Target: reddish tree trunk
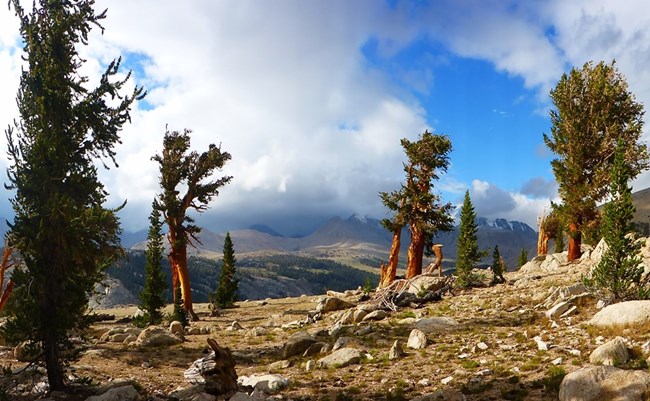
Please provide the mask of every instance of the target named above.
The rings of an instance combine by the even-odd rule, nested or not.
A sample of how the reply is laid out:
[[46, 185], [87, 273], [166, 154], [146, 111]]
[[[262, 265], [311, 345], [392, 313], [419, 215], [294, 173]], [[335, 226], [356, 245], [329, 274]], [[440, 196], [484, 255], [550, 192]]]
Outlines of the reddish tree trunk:
[[569, 262], [571, 262], [581, 257], [581, 232], [579, 231], [577, 223], [569, 223], [569, 231], [568, 254], [567, 258]]
[[186, 246], [182, 246], [175, 249], [174, 244], [176, 243], [177, 233], [173, 231], [170, 226], [170, 236], [171, 250], [169, 255], [172, 272], [172, 278], [174, 293], [174, 297], [179, 284], [181, 289], [181, 295], [184, 308], [195, 322], [199, 320], [198, 316], [193, 310], [193, 305], [191, 287], [189, 273], [187, 263], [187, 250]]
[[432, 246], [432, 250], [435, 256], [436, 256], [436, 260], [432, 266], [428, 268], [427, 273], [432, 273], [436, 270], [438, 270], [438, 276], [441, 277], [442, 275], [442, 261], [443, 259], [442, 244], [436, 244]]
[[422, 273], [422, 264], [425, 241], [421, 231], [416, 227], [412, 225], [411, 232], [411, 242], [408, 249], [406, 279], [412, 278]]
[[398, 262], [399, 253], [401, 244], [401, 228], [394, 230], [388, 265], [383, 269], [381, 278], [380, 283], [380, 288], [384, 288], [391, 284], [395, 280]]

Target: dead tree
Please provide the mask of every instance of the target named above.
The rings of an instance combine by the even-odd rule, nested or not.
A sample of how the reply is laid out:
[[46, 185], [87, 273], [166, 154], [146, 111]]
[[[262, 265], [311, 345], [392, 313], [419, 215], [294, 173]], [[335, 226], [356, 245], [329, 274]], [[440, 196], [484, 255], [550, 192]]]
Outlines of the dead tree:
[[425, 273], [432, 274], [436, 270], [438, 270], [438, 276], [441, 277], [442, 275], [442, 268], [443, 254], [442, 250], [443, 244], [432, 244], [432, 250], [435, 256], [436, 256], [436, 260], [431, 264], [426, 269]]
[[13, 283], [11, 279], [8, 280], [5, 287], [5, 278], [8, 272], [13, 266], [13, 259], [11, 258], [13, 251], [13, 247], [9, 246], [5, 240], [2, 261], [0, 265], [0, 312], [2, 312], [7, 301], [13, 289]]
[[538, 241], [537, 250], [538, 256], [545, 255], [547, 254], [547, 246], [549, 238], [550, 237], [548, 233], [545, 229], [546, 218], [547, 218], [545, 209], [544, 208], [540, 217], [539, 215], [537, 219], [538, 227]]
[[238, 390], [237, 379], [237, 374], [235, 368], [235, 362], [229, 349], [220, 347], [214, 339], [208, 338], [207, 343], [214, 351], [206, 357], [196, 360], [184, 373], [185, 379], [191, 384], [203, 384], [206, 392], [213, 395], [222, 395], [228, 398], [235, 394]]

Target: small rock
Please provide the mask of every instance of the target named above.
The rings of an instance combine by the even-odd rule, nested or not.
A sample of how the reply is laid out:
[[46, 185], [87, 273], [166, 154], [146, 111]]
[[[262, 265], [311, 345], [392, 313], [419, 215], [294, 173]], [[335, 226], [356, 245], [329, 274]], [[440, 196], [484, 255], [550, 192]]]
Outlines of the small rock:
[[305, 370], [308, 372], [314, 370], [316, 366], [316, 362], [313, 360], [308, 360], [305, 365]]
[[570, 351], [569, 349], [569, 354], [573, 355], [574, 356], [579, 356], [581, 355], [581, 351], [576, 349], [571, 349]]
[[484, 342], [480, 342], [475, 346], [481, 350], [486, 350], [490, 347]]
[[404, 356], [405, 354], [403, 349], [399, 340], [396, 340], [393, 344], [389, 351], [389, 360], [392, 360], [400, 358]]
[[354, 348], [342, 348], [325, 357], [318, 360], [317, 365], [322, 368], [337, 367], [344, 367], [350, 365], [359, 363], [361, 359], [361, 352]]
[[566, 301], [562, 301], [557, 304], [545, 312], [546, 317], [551, 319], [559, 316], [565, 312], [571, 307], [570, 303]]
[[615, 366], [621, 364], [625, 364], [629, 358], [629, 354], [624, 340], [621, 336], [616, 338], [600, 346], [593, 351], [590, 356], [590, 363], [597, 365], [606, 365]]
[[602, 345], [604, 342], [604, 337], [602, 336], [597, 336], [594, 341], [595, 341], [596, 346], [597, 345]]
[[572, 305], [570, 308], [561, 315], [560, 314], [560, 318], [565, 318], [570, 316], [576, 313], [578, 309], [575, 305]]
[[309, 347], [313, 345], [316, 341], [308, 332], [304, 331], [300, 331], [291, 336], [283, 346], [283, 358], [287, 358], [304, 353]]
[[291, 366], [291, 362], [288, 360], [281, 360], [272, 363], [269, 365], [269, 369], [272, 370], [280, 370], [289, 368]]
[[336, 297], [327, 297], [318, 303], [316, 307], [316, 311], [324, 313], [329, 312], [346, 309], [354, 307], [354, 304], [348, 302]]
[[363, 317], [362, 321], [376, 321], [385, 319], [388, 315], [389, 314], [385, 311], [381, 310], [376, 310], [374, 311], [369, 313]]
[[136, 341], [136, 345], [145, 346], [165, 346], [179, 344], [184, 341], [178, 337], [174, 335], [170, 332], [162, 328], [154, 326], [150, 326], [141, 332]]
[[369, 312], [365, 310], [361, 309], [356, 309], [353, 313], [353, 322], [356, 323], [362, 322], [364, 318]]
[[429, 386], [431, 382], [430, 380], [425, 378], [426, 379], [421, 379], [417, 384], [424, 387]]
[[426, 348], [427, 344], [427, 339], [425, 333], [417, 329], [413, 329], [410, 333], [407, 344], [407, 347], [413, 349], [421, 349]]
[[556, 365], [561, 365], [563, 362], [563, 358], [561, 357], [559, 357], [550, 362], [553, 363], [551, 364], [558, 366]]
[[453, 379], [452, 375], [447, 377], [443, 378], [441, 381], [442, 384], [445, 385], [450, 384]]
[[239, 331], [244, 329], [240, 324], [238, 321], [233, 321], [230, 326], [225, 329], [227, 331]]
[[133, 385], [124, 386], [111, 388], [102, 394], [90, 397], [85, 400], [87, 401], [135, 401], [138, 399], [139, 395], [137, 391]]
[[438, 331], [443, 331], [453, 329], [458, 326], [458, 322], [451, 318], [447, 317], [433, 317], [429, 318], [425, 318], [418, 320], [415, 324], [415, 328], [416, 328], [427, 334]]
[[492, 374], [492, 371], [489, 369], [483, 369], [477, 372], [478, 377], [479, 376], [486, 376]]
[[350, 343], [352, 339], [349, 337], [339, 337], [335, 342], [332, 347], [332, 351], [334, 351], [347, 347]]
[[541, 337], [540, 336], [536, 336], [535, 335], [534, 340], [536, 343], [539, 351], [547, 351], [549, 350], [549, 346], [547, 342], [543, 341]]
[[267, 393], [273, 393], [280, 390], [284, 388], [288, 385], [288, 380], [280, 375], [270, 374], [258, 376], [259, 375], [242, 376], [238, 379], [238, 383], [242, 386], [249, 386]]
[[170, 323], [169, 330], [170, 332], [175, 335], [182, 338], [184, 334], [184, 329], [182, 325], [179, 321], [173, 321]]

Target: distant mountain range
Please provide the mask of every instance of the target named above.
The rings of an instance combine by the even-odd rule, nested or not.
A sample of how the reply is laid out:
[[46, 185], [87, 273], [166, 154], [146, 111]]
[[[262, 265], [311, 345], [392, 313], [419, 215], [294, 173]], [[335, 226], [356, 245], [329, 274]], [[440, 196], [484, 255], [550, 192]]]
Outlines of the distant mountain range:
[[[268, 226], [257, 225], [247, 229], [230, 232], [236, 254], [249, 256], [285, 253], [291, 253], [332, 260], [368, 270], [387, 260], [393, 234], [382, 227], [379, 220], [354, 214], [346, 219], [334, 217], [312, 234], [299, 238], [284, 237]], [[530, 256], [536, 250], [537, 232], [525, 223], [503, 219], [489, 220], [485, 218], [477, 218], [478, 242], [481, 249], [489, 250], [491, 256], [493, 247], [497, 244], [507, 266], [513, 268], [522, 249], [526, 249]], [[216, 233], [204, 228], [199, 236], [201, 243], [188, 250], [190, 254], [211, 258], [221, 257], [225, 235]], [[458, 226], [453, 231], [439, 234], [434, 242], [442, 244], [446, 265], [452, 265], [456, 254], [456, 241], [458, 237]], [[404, 230], [402, 240], [403, 258], [409, 242], [408, 232]], [[134, 245], [131, 249], [142, 250], [146, 247], [145, 241]]]

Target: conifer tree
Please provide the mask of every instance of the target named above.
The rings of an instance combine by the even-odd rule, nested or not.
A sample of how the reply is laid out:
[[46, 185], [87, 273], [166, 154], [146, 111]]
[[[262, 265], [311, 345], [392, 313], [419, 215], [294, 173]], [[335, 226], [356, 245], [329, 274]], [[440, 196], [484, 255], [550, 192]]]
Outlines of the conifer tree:
[[238, 280], [235, 277], [236, 271], [235, 267], [236, 263], [235, 255], [232, 241], [229, 233], [227, 233], [225, 238], [223, 252], [222, 267], [219, 284], [215, 294], [215, 303], [218, 308], [228, 308], [233, 306], [237, 299]]
[[581, 69], [573, 68], [569, 74], [564, 74], [550, 94], [556, 109], [551, 110], [551, 136], [544, 134], [545, 144], [558, 156], [550, 163], [559, 186], [559, 194], [563, 202], [561, 210], [568, 229], [568, 260], [572, 261], [580, 257], [582, 238], [586, 230], [593, 227], [598, 213], [596, 205], [607, 195], [607, 186], [610, 180], [616, 145], [619, 139], [624, 142], [625, 150], [624, 162], [628, 170], [629, 178], [633, 179], [648, 166], [649, 157], [647, 147], [641, 140], [643, 129], [643, 107], [628, 90], [626, 79], [617, 71], [614, 61], [610, 64], [587, 62]]
[[603, 223], [604, 227], [604, 237], [607, 247], [600, 261], [589, 277], [584, 279], [585, 285], [594, 291], [601, 292], [617, 301], [639, 298], [648, 298], [649, 292], [647, 282], [640, 282], [644, 269], [641, 257], [639, 253], [641, 245], [633, 239], [634, 225], [632, 221], [635, 210], [632, 200], [631, 189], [628, 185], [630, 174], [624, 155], [626, 144], [621, 138], [617, 144], [609, 189], [611, 199], [604, 207]]
[[479, 250], [478, 246], [477, 233], [478, 229], [476, 221], [476, 214], [470, 196], [469, 191], [466, 191], [464, 201], [460, 211], [460, 221], [459, 236], [457, 242], [457, 252], [456, 267], [457, 285], [461, 287], [466, 287], [478, 284], [478, 277], [472, 273], [472, 270], [484, 255]]
[[119, 132], [128, 119], [134, 101], [145, 95], [137, 86], [130, 95], [121, 94], [130, 76], [119, 78], [120, 59], [110, 62], [96, 88], [87, 89], [88, 80], [80, 71], [85, 61], [78, 54], [79, 46], [86, 45], [92, 27], [100, 27], [107, 12], [95, 13], [92, 0], [65, 1], [59, 0], [34, 0], [27, 13], [18, 0], [9, 2], [19, 19], [25, 55], [17, 98], [20, 119], [6, 130], [10, 163], [8, 188], [17, 191], [11, 201], [15, 216], [8, 234], [9, 242], [19, 253], [24, 263], [23, 268], [14, 270], [12, 277], [14, 288], [4, 331], [11, 341], [30, 339], [42, 348], [41, 360], [45, 362], [49, 386], [52, 391], [65, 389], [64, 363], [69, 354], [62, 352], [70, 346], [69, 335], [84, 327], [88, 321], [84, 317], [89, 296], [95, 284], [101, 280], [103, 270], [121, 253], [119, 221], [114, 210], [103, 207], [108, 193], [98, 178], [98, 164], [110, 160], [115, 164], [115, 145], [120, 142]]
[[[219, 194], [219, 189], [231, 181], [231, 175], [215, 179], [211, 178], [216, 171], [221, 170], [232, 155], [211, 143], [206, 151], [200, 154], [195, 151], [190, 152], [190, 130], [186, 129], [181, 133], [177, 131], [167, 131], [164, 136], [162, 154], [156, 155], [151, 159], [159, 163], [161, 192], [159, 199], [160, 206], [169, 229], [168, 238], [170, 245], [169, 257], [172, 271], [173, 294], [177, 293], [175, 289], [180, 286], [183, 306], [193, 320], [198, 320], [198, 316], [194, 313], [190, 280], [187, 262], [187, 245], [193, 245], [193, 241], [199, 242], [197, 236], [201, 229], [187, 213], [191, 209], [199, 213], [207, 210], [209, 202]], [[184, 195], [179, 191], [182, 185], [185, 189]]]
[[140, 294], [140, 308], [145, 312], [144, 321], [146, 325], [156, 324], [162, 322], [162, 309], [165, 305], [164, 296], [164, 292], [167, 286], [166, 279], [162, 269], [162, 261], [164, 250], [161, 233], [162, 225], [159, 206], [155, 200], [152, 202], [152, 210], [149, 219], [150, 223], [146, 254], [145, 277], [145, 284], [143, 290]]
[[451, 211], [453, 207], [450, 203], [442, 203], [440, 195], [433, 193], [433, 182], [439, 178], [439, 174], [446, 171], [449, 165], [449, 155], [452, 149], [451, 140], [446, 136], [433, 134], [426, 130], [417, 141], [401, 140], [401, 144], [404, 149], [408, 160], [404, 165], [406, 176], [405, 184], [398, 190], [390, 193], [380, 192], [381, 201], [394, 213], [392, 219], [383, 219], [382, 224], [393, 233], [393, 240], [389, 257], [389, 262], [382, 276], [381, 286], [384, 287], [394, 280], [396, 271], [401, 238], [401, 230], [407, 225], [412, 238], [408, 249], [406, 278], [411, 278], [422, 273], [422, 264], [424, 251], [431, 242], [438, 231], [450, 231], [453, 227], [453, 220], [451, 216]]
[[528, 259], [527, 252], [525, 248], [522, 248], [521, 251], [518, 261], [518, 267], [520, 268], [525, 264], [527, 263]]
[[503, 272], [502, 259], [499, 250], [498, 245], [494, 247], [493, 256], [493, 260], [492, 265], [493, 275], [492, 284], [500, 284], [505, 282], [505, 278], [503, 276]]

